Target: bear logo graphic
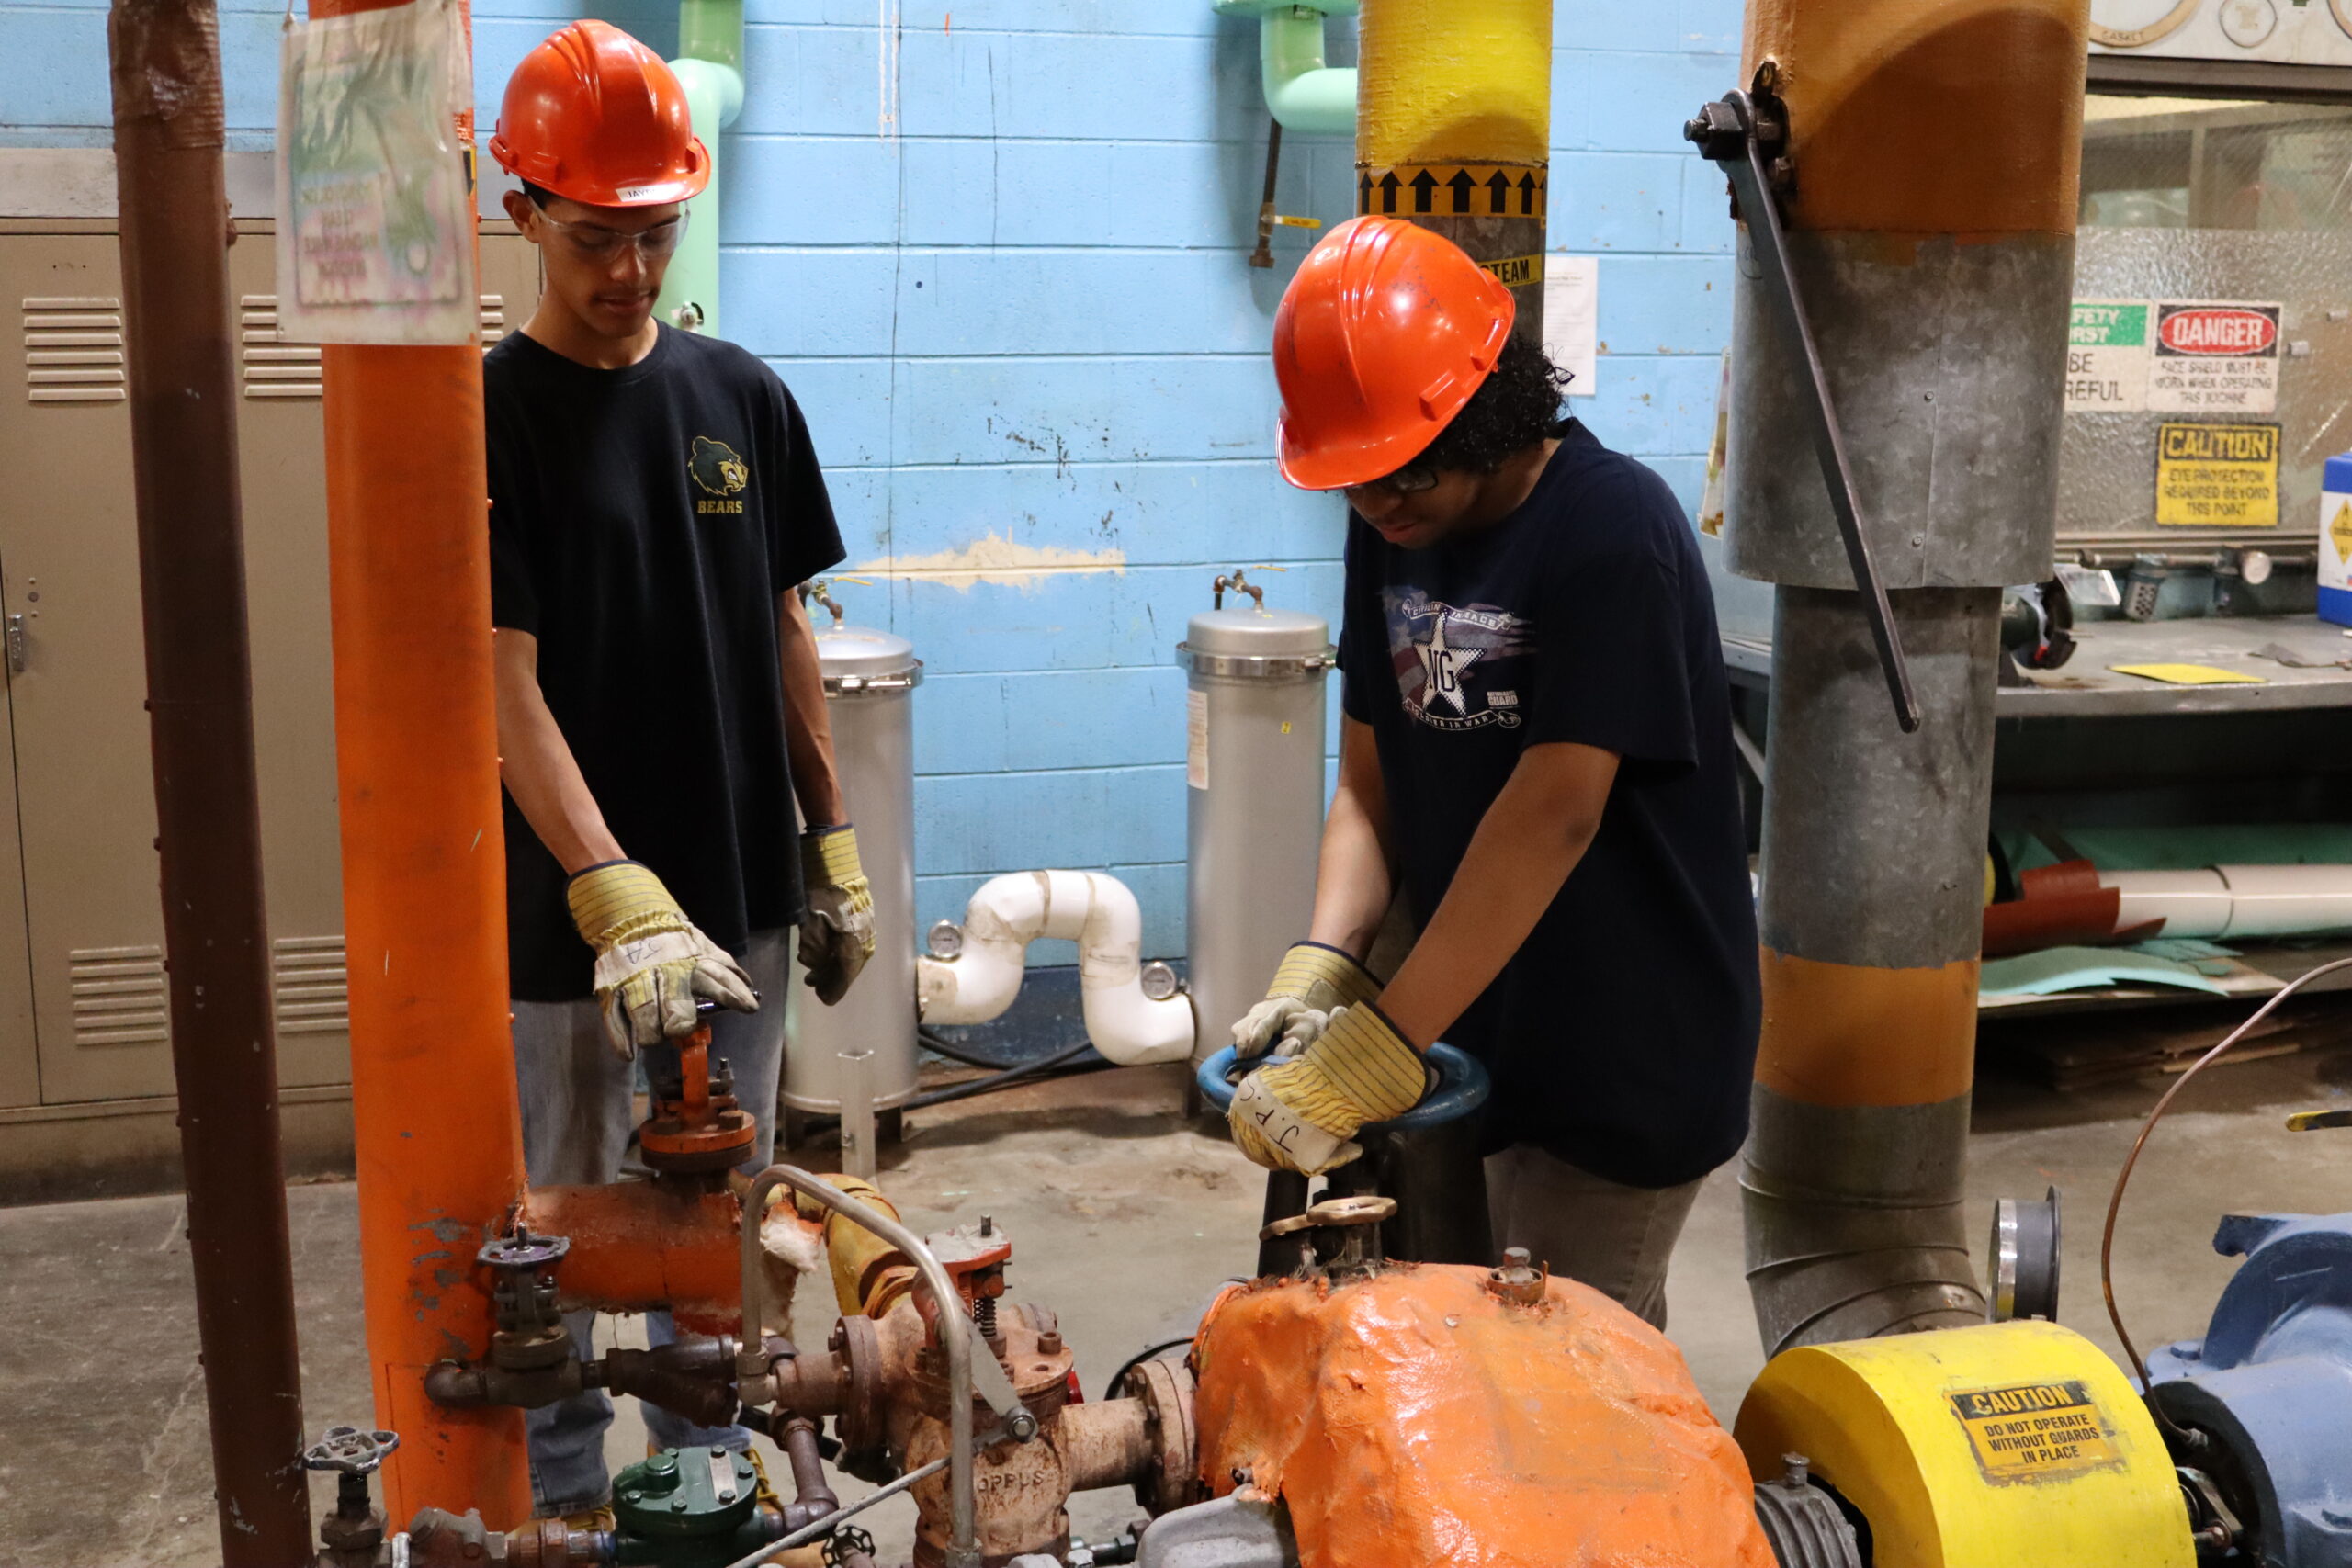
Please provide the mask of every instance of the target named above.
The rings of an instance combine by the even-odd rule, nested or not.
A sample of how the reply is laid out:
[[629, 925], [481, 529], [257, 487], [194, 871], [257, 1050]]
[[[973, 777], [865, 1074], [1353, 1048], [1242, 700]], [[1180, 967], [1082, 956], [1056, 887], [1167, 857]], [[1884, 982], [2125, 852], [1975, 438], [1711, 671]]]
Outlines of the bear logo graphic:
[[690, 460], [690, 474], [696, 486], [707, 493], [715, 496], [731, 496], [744, 491], [749, 481], [748, 464], [727, 444], [698, 435], [694, 441]]

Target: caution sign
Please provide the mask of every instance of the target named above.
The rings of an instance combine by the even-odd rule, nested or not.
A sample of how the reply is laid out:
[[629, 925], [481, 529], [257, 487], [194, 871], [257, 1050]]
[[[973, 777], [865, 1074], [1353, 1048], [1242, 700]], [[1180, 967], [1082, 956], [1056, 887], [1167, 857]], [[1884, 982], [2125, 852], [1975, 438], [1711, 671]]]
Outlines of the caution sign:
[[1514, 288], [1541, 283], [1544, 278], [1544, 257], [1540, 254], [1479, 263], [1479, 266], [1508, 287]]
[[1981, 1471], [1988, 1482], [1996, 1484], [2056, 1481], [2123, 1462], [2110, 1428], [2083, 1382], [2067, 1381], [1954, 1393], [1949, 1402], [1967, 1436]]
[[1548, 168], [1542, 166], [1491, 164], [1438, 164], [1432, 165], [1359, 166], [1358, 214], [1430, 216], [1544, 218], [1547, 214]]
[[2338, 561], [2352, 562], [2352, 502], [2340, 502], [2328, 526], [2328, 536]]
[[2165, 423], [2158, 426], [2155, 516], [2158, 525], [2201, 527], [2274, 527], [2278, 525], [2280, 427], [2275, 423]]

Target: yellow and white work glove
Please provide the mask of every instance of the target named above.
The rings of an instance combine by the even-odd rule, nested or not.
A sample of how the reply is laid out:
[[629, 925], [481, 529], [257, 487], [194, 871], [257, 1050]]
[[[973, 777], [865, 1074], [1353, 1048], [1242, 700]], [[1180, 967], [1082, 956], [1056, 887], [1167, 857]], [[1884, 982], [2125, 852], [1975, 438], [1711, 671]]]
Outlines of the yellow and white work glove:
[[831, 1007], [841, 999], [876, 950], [871, 889], [860, 863], [854, 828], [845, 825], [810, 828], [802, 832], [800, 850], [806, 908], [799, 925], [797, 954], [810, 987], [820, 1001]]
[[1271, 1055], [1282, 1059], [1298, 1055], [1325, 1031], [1335, 1010], [1377, 999], [1382, 986], [1363, 965], [1342, 950], [1314, 942], [1300, 942], [1287, 950], [1263, 1001], [1254, 1006], [1231, 1030], [1239, 1060], [1247, 1061]]
[[1429, 1081], [1425, 1061], [1372, 1002], [1336, 1009], [1322, 1033], [1295, 1058], [1257, 1068], [1239, 1084], [1227, 1115], [1235, 1143], [1257, 1165], [1313, 1175], [1350, 1163], [1363, 1152], [1351, 1139], [1362, 1125], [1399, 1116], [1421, 1100]]
[[741, 1012], [757, 1011], [759, 1000], [741, 964], [693, 925], [656, 875], [639, 862], [618, 861], [590, 867], [571, 878], [566, 900], [579, 932], [595, 952], [594, 989], [611, 1046], [623, 1060], [633, 1060], [639, 1047], [692, 1033], [697, 1023], [696, 1000], [705, 997]]

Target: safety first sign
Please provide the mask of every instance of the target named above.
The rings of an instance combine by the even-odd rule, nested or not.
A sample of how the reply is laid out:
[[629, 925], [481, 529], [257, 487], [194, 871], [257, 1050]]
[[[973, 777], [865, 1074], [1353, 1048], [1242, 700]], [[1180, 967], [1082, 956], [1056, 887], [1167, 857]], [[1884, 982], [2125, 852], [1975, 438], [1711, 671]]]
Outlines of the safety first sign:
[[2278, 523], [2280, 428], [2277, 423], [2164, 423], [2158, 426], [2155, 515], [2158, 525], [2207, 527], [2275, 527]]
[[1966, 1434], [1981, 1472], [1994, 1484], [2052, 1481], [2122, 1462], [2111, 1430], [2083, 1382], [2066, 1381], [1951, 1393], [1949, 1403]]
[[2273, 302], [2083, 299], [2072, 302], [2064, 401], [2068, 412], [2176, 412], [2222, 416], [2273, 413], [2276, 410], [2280, 356], [2280, 306]]

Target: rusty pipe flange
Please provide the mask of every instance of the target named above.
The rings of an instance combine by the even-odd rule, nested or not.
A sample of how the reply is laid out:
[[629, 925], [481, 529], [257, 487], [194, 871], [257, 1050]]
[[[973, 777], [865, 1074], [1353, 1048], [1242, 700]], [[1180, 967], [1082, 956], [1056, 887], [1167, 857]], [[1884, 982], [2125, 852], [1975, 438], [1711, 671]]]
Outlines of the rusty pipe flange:
[[673, 1104], [664, 1103], [639, 1127], [639, 1140], [644, 1165], [657, 1173], [693, 1174], [727, 1171], [741, 1164], [748, 1156], [758, 1136], [752, 1115], [721, 1100], [714, 1100], [707, 1122], [693, 1126]]
[[859, 1315], [840, 1318], [828, 1346], [847, 1368], [847, 1384], [837, 1417], [837, 1434], [846, 1457], [879, 1454], [888, 1447], [888, 1415], [883, 1395], [884, 1371], [880, 1337], [875, 1319]]
[[1153, 1455], [1149, 1470], [1134, 1486], [1136, 1501], [1155, 1517], [1203, 1501], [1205, 1495], [1197, 1476], [1197, 1436], [1193, 1407], [1194, 1377], [1188, 1361], [1152, 1359], [1132, 1368], [1114, 1393], [1119, 1396], [1139, 1398], [1146, 1406]]

